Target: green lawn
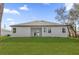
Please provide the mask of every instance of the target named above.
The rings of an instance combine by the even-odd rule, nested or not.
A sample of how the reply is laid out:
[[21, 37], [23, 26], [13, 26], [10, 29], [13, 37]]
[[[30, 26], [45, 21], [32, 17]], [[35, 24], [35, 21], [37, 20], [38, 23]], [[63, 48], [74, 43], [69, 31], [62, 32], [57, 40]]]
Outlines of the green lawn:
[[29, 38], [23, 37], [16, 37], [18, 38], [14, 37], [16, 38], [12, 37], [1, 37], [3, 38], [2, 41], [0, 37], [0, 54], [3, 55], [78, 55], [79, 53], [79, 39], [77, 38], [67, 38], [53, 37], [27, 37]]

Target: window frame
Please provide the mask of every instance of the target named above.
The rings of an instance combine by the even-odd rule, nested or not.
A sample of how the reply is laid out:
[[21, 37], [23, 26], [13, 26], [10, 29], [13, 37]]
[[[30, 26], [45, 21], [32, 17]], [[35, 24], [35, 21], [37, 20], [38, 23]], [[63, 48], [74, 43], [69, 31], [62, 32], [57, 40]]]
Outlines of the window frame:
[[13, 33], [16, 33], [16, 28], [13, 28]]
[[48, 33], [52, 33], [51, 28], [48, 28]]
[[64, 28], [62, 28], [62, 33], [66, 33], [66, 29]]
[[45, 26], [44, 28], [44, 32], [47, 32], [47, 28]]

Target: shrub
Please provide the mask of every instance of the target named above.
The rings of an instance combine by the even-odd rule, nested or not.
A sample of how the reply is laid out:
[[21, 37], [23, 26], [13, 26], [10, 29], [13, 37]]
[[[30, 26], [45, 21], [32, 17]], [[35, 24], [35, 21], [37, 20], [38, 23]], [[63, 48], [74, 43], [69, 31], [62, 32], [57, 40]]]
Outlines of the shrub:
[[9, 36], [8, 37], [12, 35], [8, 34], [5, 36]]

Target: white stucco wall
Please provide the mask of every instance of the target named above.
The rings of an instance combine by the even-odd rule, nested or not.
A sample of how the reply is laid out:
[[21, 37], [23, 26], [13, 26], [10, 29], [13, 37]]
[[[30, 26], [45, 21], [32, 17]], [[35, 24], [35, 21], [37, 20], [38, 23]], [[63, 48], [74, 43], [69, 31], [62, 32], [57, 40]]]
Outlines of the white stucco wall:
[[[44, 27], [42, 27], [42, 36], [45, 37], [68, 37], [68, 31], [67, 27], [50, 27], [51, 29], [51, 33], [48, 33], [48, 27], [46, 27], [46, 32], [44, 32]], [[31, 27], [16, 27], [16, 33], [14, 33], [13, 32], [12, 37], [31, 37], [31, 33], [32, 35], [31, 31]], [[66, 33], [62, 33], [62, 28], [65, 28], [66, 29]], [[14, 28], [15, 28], [15, 27], [14, 26]]]
[[[30, 27], [13, 27], [16, 28], [16, 33], [14, 33], [10, 36], [15, 37], [30, 37], [31, 35], [31, 31]], [[13, 32], [13, 31], [12, 30], [12, 32]]]
[[[68, 37], [68, 33], [69, 35], [67, 27], [50, 27], [51, 29], [51, 33], [48, 33], [48, 27], [46, 27], [47, 31], [45, 33], [44, 31], [44, 27], [42, 27], [42, 36], [46, 36], [47, 38], [47, 36], [54, 37]], [[65, 28], [66, 29], [66, 33], [62, 33], [62, 28]]]

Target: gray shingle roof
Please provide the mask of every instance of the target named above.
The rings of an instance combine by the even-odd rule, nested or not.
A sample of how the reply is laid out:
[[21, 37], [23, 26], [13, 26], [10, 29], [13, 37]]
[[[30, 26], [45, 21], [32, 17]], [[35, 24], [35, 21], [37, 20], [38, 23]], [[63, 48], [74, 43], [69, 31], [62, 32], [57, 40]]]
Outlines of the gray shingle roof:
[[61, 25], [58, 23], [51, 22], [45, 21], [33, 21], [25, 23], [24, 23], [13, 25], [10, 26], [17, 26], [28, 25]]
[[[47, 21], [30, 21], [32, 22], [20, 23], [22, 24], [11, 25], [11, 27], [24, 27], [37, 26], [63, 26], [63, 24], [56, 23]], [[65, 24], [64, 26], [66, 26]]]

